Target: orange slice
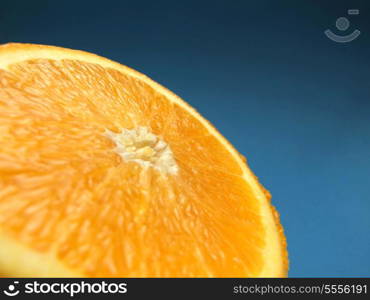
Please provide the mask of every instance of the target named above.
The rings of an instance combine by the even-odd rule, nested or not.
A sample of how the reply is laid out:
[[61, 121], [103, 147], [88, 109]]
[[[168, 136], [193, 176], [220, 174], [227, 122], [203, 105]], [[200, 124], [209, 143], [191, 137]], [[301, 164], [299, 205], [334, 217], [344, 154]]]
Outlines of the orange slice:
[[162, 277], [281, 277], [287, 275], [287, 256], [285, 239], [278, 215], [270, 203], [270, 196], [259, 183], [243, 159], [216, 129], [180, 98], [145, 76], [125, 66], [89, 53], [49, 46], [22, 44], [8, 44], [0, 47], [0, 194], [0, 274], [12, 276]]

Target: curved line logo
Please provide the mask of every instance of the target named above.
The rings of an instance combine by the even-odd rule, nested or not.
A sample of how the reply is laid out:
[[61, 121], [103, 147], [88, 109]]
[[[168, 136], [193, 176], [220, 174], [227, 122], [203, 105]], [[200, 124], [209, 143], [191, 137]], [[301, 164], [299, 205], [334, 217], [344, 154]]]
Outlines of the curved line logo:
[[330, 30], [326, 30], [325, 33], [327, 37], [336, 42], [343, 43], [350, 42], [357, 38], [360, 34], [361, 32], [358, 30], [356, 30], [350, 34], [349, 35], [341, 36], [334, 33]]
[[[324, 32], [327, 37], [333, 41], [340, 43], [345, 43], [350, 42], [354, 40], [360, 36], [361, 32], [357, 29], [352, 32], [352, 33], [345, 35], [339, 35], [334, 33], [329, 29], [328, 29], [324, 31]], [[349, 28], [350, 24], [349, 20], [345, 17], [341, 17], [336, 20], [336, 27], [338, 30], [343, 32]], [[359, 15], [359, 10], [357, 9], [350, 9], [347, 11], [348, 15]]]
[[18, 281], [14, 281], [14, 283], [9, 285], [7, 290], [5, 290], [3, 291], [5, 295], [10, 296], [14, 296], [18, 295], [20, 291], [16, 289], [16, 286], [15, 285], [19, 283]]

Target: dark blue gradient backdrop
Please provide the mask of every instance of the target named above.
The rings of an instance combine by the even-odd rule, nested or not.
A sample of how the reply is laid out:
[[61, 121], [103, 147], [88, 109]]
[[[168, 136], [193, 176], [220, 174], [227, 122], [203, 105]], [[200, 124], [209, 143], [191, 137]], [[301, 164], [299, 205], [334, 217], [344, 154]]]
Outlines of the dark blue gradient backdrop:
[[[291, 265], [289, 276], [311, 277], [318, 276], [370, 276], [370, 43], [370, 6], [364, 1], [142, 1], [3, 1], [0, 8], [0, 42], [25, 42], [55, 45], [90, 51], [120, 62], [141, 71], [178, 94], [195, 107], [225, 135], [248, 160], [252, 168], [272, 194], [287, 235]], [[346, 15], [351, 23], [344, 35], [358, 28], [362, 33], [357, 40], [344, 44], [334, 43], [322, 33], [329, 28], [336, 33], [335, 20]], [[360, 16], [348, 16], [347, 9], [360, 8]]]

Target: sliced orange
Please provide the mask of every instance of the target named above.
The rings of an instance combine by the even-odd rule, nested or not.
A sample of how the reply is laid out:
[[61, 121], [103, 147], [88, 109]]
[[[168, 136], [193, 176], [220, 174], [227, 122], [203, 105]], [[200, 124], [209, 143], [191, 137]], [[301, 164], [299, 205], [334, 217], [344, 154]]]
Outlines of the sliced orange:
[[216, 129], [180, 98], [145, 76], [125, 66], [89, 53], [49, 46], [22, 44], [0, 45], [0, 274], [11, 276], [161, 277], [282, 277], [287, 275], [288, 264], [285, 239], [278, 215], [270, 203], [270, 194], [266, 192], [238, 153]]

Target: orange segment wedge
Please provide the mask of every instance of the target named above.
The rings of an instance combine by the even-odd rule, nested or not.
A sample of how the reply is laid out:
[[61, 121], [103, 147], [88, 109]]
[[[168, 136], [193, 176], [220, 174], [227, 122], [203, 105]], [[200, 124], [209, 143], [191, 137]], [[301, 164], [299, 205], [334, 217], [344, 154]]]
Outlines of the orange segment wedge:
[[270, 203], [270, 194], [265, 191], [239, 154], [216, 129], [180, 98], [145, 76], [129, 68], [104, 58], [85, 52], [47, 46], [24, 44], [7, 44], [0, 47], [0, 183], [0, 274], [13, 276], [155, 277], [282, 277], [287, 275], [288, 264], [285, 239], [278, 215]]

